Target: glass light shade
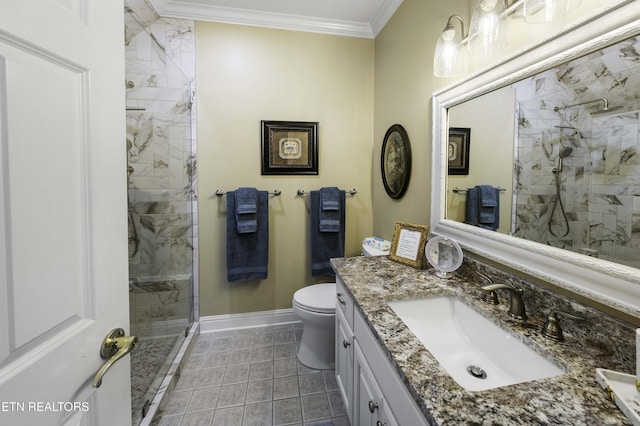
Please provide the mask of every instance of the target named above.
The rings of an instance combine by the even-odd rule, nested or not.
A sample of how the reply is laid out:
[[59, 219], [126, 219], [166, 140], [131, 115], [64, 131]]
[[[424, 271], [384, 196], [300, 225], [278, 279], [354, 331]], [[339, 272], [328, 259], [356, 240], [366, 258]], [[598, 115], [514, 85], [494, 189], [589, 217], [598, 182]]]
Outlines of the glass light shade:
[[525, 0], [523, 7], [524, 18], [527, 23], [542, 23], [549, 22], [557, 18], [565, 15], [576, 8], [581, 4], [581, 0]]
[[[462, 19], [457, 15], [450, 16], [444, 29], [437, 42], [434, 55], [434, 74], [436, 77], [447, 78], [461, 73], [466, 70], [465, 64], [461, 63], [466, 59], [465, 55], [460, 56], [458, 52], [462, 43], [462, 39], [464, 31], [464, 24]], [[461, 33], [457, 32], [451, 23], [457, 19], [460, 23]]]
[[475, 56], [489, 56], [493, 54], [498, 50], [505, 48], [507, 44], [506, 39], [506, 29], [507, 21], [504, 15], [506, 10], [503, 0], [481, 0], [476, 7], [471, 19], [470, 26], [468, 44], [469, 53]]
[[437, 77], [444, 78], [451, 77], [454, 73], [456, 67], [458, 54], [458, 47], [453, 40], [446, 40], [441, 36], [438, 40], [435, 51], [434, 58], [434, 75]]
[[461, 43], [461, 37], [454, 31], [453, 33], [445, 30], [439, 38], [436, 47], [434, 57], [434, 74], [436, 77], [445, 78], [453, 76], [460, 73], [463, 69], [460, 63], [458, 51]]

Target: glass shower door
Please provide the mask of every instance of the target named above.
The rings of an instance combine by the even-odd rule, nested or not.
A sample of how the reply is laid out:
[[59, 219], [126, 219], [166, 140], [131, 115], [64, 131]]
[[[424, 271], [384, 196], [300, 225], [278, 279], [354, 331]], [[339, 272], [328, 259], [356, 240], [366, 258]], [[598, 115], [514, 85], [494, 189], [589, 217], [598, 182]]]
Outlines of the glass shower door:
[[130, 324], [131, 333], [139, 337], [139, 343], [131, 355], [132, 405], [133, 424], [140, 424], [175, 358], [194, 320], [193, 268], [194, 264], [193, 212], [194, 192], [194, 158], [192, 134], [192, 80], [185, 75], [180, 65], [179, 52], [161, 45], [170, 41], [169, 34], [179, 33], [174, 27], [184, 25], [184, 21], [163, 19], [142, 25], [137, 17], [129, 8], [125, 8], [125, 23], [127, 114], [127, 165], [128, 181]]

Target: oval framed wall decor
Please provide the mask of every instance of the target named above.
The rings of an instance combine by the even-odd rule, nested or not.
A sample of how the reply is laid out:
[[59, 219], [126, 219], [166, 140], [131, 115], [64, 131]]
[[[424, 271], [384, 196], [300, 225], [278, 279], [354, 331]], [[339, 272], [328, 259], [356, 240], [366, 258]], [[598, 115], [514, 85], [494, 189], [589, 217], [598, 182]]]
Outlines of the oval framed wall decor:
[[407, 189], [411, 172], [411, 151], [409, 137], [402, 125], [398, 124], [393, 124], [387, 131], [384, 137], [381, 152], [381, 168], [383, 185], [387, 193], [391, 198], [398, 199], [402, 197]]

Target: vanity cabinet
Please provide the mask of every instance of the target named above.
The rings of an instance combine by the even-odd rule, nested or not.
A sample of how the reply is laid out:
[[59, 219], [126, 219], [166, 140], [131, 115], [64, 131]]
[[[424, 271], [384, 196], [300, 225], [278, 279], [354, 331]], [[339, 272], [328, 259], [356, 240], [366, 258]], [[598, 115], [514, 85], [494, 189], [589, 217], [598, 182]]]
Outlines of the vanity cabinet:
[[396, 426], [397, 424], [378, 384], [357, 341], [354, 344], [354, 411], [352, 424], [356, 425], [387, 426]]
[[354, 426], [383, 426], [410, 425], [414, 426], [427, 425], [425, 418], [371, 332], [367, 323], [358, 310], [354, 308], [354, 302], [347, 292], [341, 279], [337, 276], [336, 343], [335, 375], [350, 422]]
[[337, 279], [336, 287], [337, 291], [336, 296], [336, 307], [335, 330], [336, 341], [335, 348], [335, 372], [337, 385], [342, 397], [351, 424], [354, 424], [352, 415], [353, 375], [354, 359], [353, 352], [354, 348], [353, 319], [353, 302], [346, 291], [341, 281]]

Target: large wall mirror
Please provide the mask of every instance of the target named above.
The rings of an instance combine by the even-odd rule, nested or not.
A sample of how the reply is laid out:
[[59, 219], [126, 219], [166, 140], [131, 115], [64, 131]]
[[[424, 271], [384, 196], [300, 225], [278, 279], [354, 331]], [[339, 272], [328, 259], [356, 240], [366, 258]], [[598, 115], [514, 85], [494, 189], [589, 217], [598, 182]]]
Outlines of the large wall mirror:
[[[496, 68], [436, 94], [434, 98], [434, 165], [431, 232], [455, 238], [466, 249], [640, 319], [640, 23], [637, 16], [626, 25], [613, 27], [617, 14], [639, 13], [636, 4], [626, 10], [618, 10], [586, 24], [578, 31], [570, 31], [550, 43], [516, 57]], [[449, 128], [469, 128], [471, 137], [468, 175], [447, 173]]]

